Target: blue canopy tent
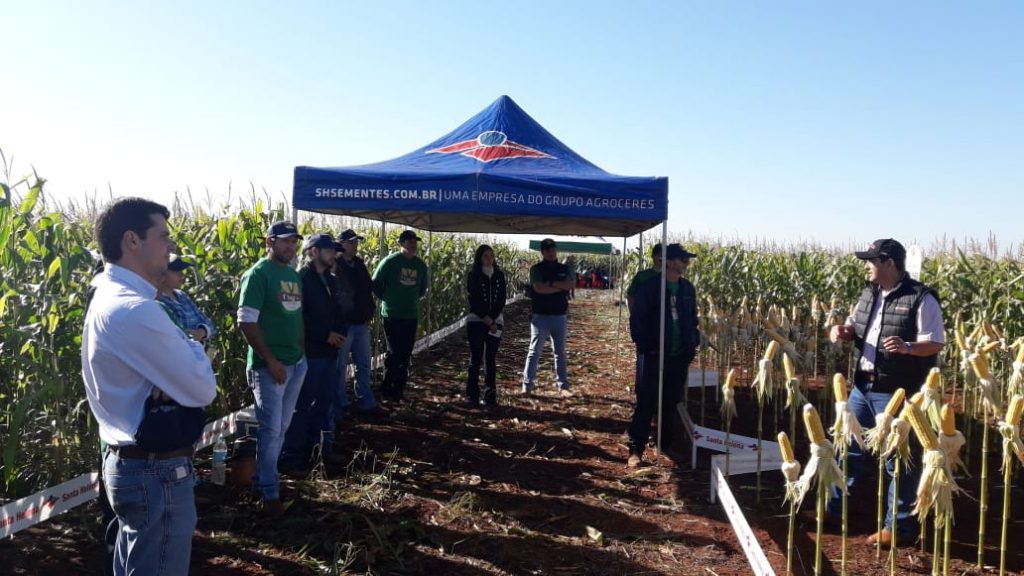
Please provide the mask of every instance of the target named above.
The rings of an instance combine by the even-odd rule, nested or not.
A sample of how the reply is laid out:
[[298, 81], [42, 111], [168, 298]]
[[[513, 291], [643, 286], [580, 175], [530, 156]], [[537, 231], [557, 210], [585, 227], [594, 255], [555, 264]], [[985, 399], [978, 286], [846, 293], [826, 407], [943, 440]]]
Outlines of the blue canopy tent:
[[668, 180], [664, 177], [633, 177], [610, 174], [583, 158], [548, 132], [507, 96], [503, 96], [448, 134], [419, 149], [392, 160], [359, 166], [328, 168], [297, 166], [294, 171], [293, 209], [380, 220], [430, 231], [492, 233], [554, 233], [565, 235], [633, 236], [661, 223], [664, 243], [668, 203]]
[[583, 158], [554, 137], [507, 96], [503, 96], [455, 130], [424, 147], [393, 160], [353, 167], [323, 168], [300, 166], [295, 169], [293, 204], [296, 209], [346, 215], [386, 221], [431, 231], [497, 233], [532, 233], [556, 231], [565, 235], [608, 235], [628, 237], [660, 224], [667, 218], [668, 182], [665, 177], [632, 177], [609, 174]]

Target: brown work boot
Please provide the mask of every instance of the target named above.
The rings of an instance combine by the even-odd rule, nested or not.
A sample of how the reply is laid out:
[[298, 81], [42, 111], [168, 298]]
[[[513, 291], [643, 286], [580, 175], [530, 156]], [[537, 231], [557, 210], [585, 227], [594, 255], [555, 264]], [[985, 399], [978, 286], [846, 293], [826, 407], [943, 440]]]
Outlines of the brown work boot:
[[908, 537], [906, 536], [894, 536], [892, 532], [884, 527], [882, 531], [869, 535], [866, 541], [868, 545], [875, 545], [880, 542], [883, 546], [893, 546], [894, 540], [897, 546], [902, 543], [907, 543]]

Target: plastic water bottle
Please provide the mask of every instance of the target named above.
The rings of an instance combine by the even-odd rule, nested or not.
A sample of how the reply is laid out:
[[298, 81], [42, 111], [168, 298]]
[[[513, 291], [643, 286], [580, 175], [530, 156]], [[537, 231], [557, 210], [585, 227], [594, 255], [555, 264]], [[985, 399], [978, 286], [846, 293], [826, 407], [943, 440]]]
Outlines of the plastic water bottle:
[[217, 441], [213, 448], [212, 473], [211, 480], [213, 484], [220, 485], [224, 485], [226, 478], [226, 468], [227, 446], [222, 436], [219, 436]]

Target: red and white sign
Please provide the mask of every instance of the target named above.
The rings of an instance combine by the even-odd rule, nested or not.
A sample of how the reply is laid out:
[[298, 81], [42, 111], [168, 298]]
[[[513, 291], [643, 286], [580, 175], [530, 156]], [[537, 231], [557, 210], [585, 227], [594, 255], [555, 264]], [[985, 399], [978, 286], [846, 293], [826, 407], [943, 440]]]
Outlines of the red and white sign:
[[0, 537], [5, 537], [43, 521], [97, 497], [99, 492], [99, 473], [91, 472], [5, 505], [0, 510]]
[[753, 573], [757, 576], [776, 576], [766, 556], [760, 543], [752, 531], [742, 511], [733, 495], [726, 479], [720, 468], [714, 467], [712, 472], [715, 478], [717, 494], [735, 532]]

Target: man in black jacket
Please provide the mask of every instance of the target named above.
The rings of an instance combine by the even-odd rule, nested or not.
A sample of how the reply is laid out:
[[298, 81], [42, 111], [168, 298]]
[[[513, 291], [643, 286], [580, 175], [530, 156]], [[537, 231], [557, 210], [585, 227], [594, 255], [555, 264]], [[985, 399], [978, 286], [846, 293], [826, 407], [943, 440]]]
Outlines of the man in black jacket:
[[641, 465], [643, 452], [649, 439], [651, 422], [657, 412], [659, 399], [659, 365], [663, 359], [661, 446], [663, 450], [671, 446], [677, 406], [687, 379], [689, 365], [695, 356], [700, 340], [698, 328], [697, 305], [694, 286], [684, 277], [691, 257], [696, 257], [678, 244], [671, 244], [665, 249], [666, 267], [664, 333], [660, 333], [662, 285], [660, 272], [636, 288], [630, 318], [630, 332], [637, 349], [638, 374], [637, 401], [629, 430], [629, 454], [627, 465], [632, 468]]
[[[868, 280], [853, 313], [844, 324], [831, 327], [830, 340], [854, 341], [854, 384], [847, 401], [863, 428], [875, 426], [876, 414], [884, 411], [896, 388], [904, 388], [909, 395], [923, 384], [944, 346], [944, 327], [941, 308], [935, 293], [931, 288], [909, 277], [905, 270], [906, 250], [897, 240], [878, 239], [864, 251], [856, 252], [856, 256], [864, 262]], [[920, 473], [919, 446], [911, 450], [911, 461], [900, 472], [899, 495], [890, 482], [885, 529], [868, 537], [868, 544], [891, 545], [894, 537], [891, 524], [894, 507], [897, 515], [898, 538], [905, 541], [913, 538], [918, 532], [917, 519], [910, 514]], [[865, 467], [864, 456], [859, 446], [854, 442], [849, 449], [848, 485], [852, 499], [869, 492], [861, 488]], [[835, 489], [828, 510], [837, 518], [841, 512], [841, 498]], [[894, 459], [889, 459], [885, 467], [891, 479], [895, 470]]]
[[279, 466], [289, 473], [301, 475], [306, 469], [315, 446], [320, 444], [322, 457], [329, 462], [334, 460], [332, 449], [334, 440], [333, 402], [336, 394], [338, 349], [345, 341], [346, 329], [335, 298], [335, 280], [330, 271], [335, 259], [336, 247], [333, 237], [328, 234], [314, 234], [305, 239], [303, 247], [304, 266], [299, 270], [302, 281], [303, 327], [305, 338], [305, 352], [308, 368], [291, 423], [287, 431]]
[[373, 316], [375, 308], [372, 280], [363, 259], [358, 256], [359, 241], [364, 239], [351, 229], [346, 229], [337, 238], [339, 251], [336, 260], [335, 274], [338, 280], [340, 305], [348, 328], [345, 341], [338, 352], [339, 381], [336, 404], [338, 415], [349, 406], [347, 390], [347, 367], [350, 353], [355, 367], [355, 409], [358, 413], [370, 415], [383, 415], [384, 411], [378, 405], [371, 387], [371, 347], [369, 323]]

